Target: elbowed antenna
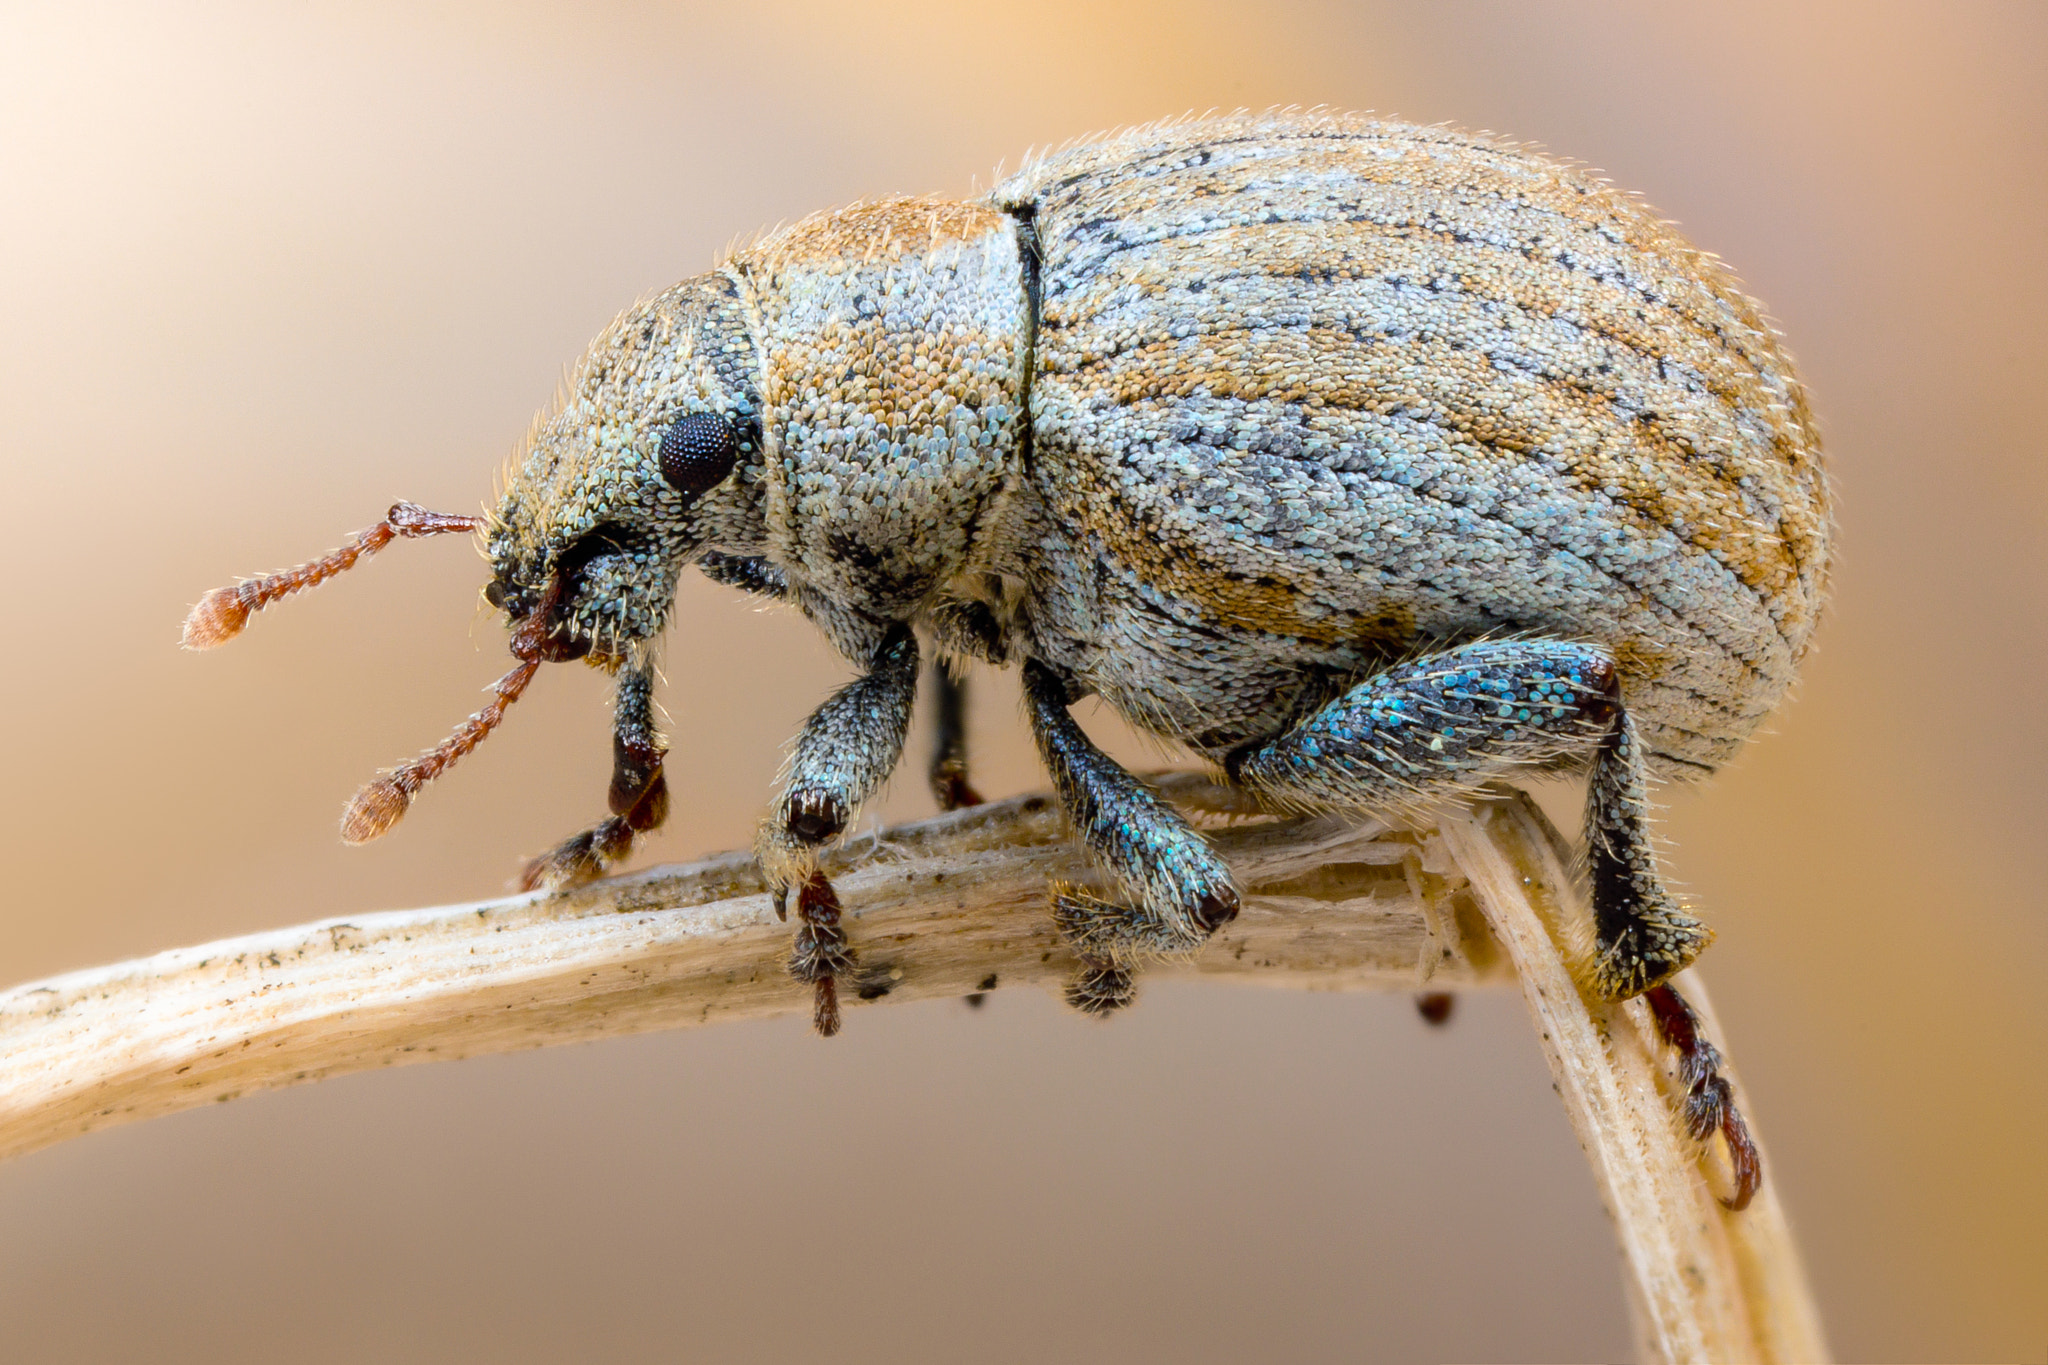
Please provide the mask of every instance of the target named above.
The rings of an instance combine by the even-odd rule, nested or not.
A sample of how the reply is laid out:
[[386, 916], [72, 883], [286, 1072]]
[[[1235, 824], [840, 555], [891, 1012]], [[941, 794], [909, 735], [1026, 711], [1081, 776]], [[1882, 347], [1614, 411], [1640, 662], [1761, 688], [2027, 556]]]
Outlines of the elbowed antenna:
[[[533, 612], [516, 624], [510, 646], [519, 663], [492, 686], [493, 699], [432, 750], [364, 785], [345, 809], [341, 831], [344, 843], [363, 844], [389, 831], [403, 817], [417, 791], [478, 745], [502, 721], [507, 707], [523, 693], [542, 663], [580, 657], [588, 645], [550, 636], [546, 620], [560, 600], [562, 585], [557, 575]], [[241, 633], [253, 613], [292, 593], [316, 586], [383, 548], [393, 540], [480, 530], [487, 525], [485, 518], [433, 512], [410, 502], [399, 502], [376, 524], [357, 534], [351, 543], [305, 565], [209, 592], [191, 611], [183, 628], [183, 646], [196, 650], [217, 647]]]
[[251, 615], [286, 595], [316, 586], [380, 550], [394, 538], [413, 538], [484, 529], [484, 518], [438, 513], [408, 502], [394, 504], [383, 520], [357, 534], [351, 543], [307, 564], [211, 591], [196, 604], [184, 622], [182, 644], [186, 649], [201, 650], [217, 647], [241, 633]]
[[588, 645], [549, 635], [548, 618], [562, 599], [563, 585], [560, 575], [554, 575], [535, 609], [515, 625], [509, 647], [520, 663], [492, 685], [493, 699], [466, 720], [439, 745], [406, 764], [365, 784], [345, 807], [341, 825], [342, 841], [351, 845], [364, 844], [388, 832], [403, 817], [418, 791], [471, 751], [500, 724], [508, 707], [521, 696], [542, 664], [581, 657]]
[[341, 839], [350, 846], [364, 844], [388, 832], [403, 817], [417, 791], [478, 745], [502, 721], [506, 708], [522, 694], [543, 661], [528, 657], [493, 685], [493, 699], [483, 708], [471, 716], [442, 743], [403, 766], [364, 785], [346, 806], [341, 823]]

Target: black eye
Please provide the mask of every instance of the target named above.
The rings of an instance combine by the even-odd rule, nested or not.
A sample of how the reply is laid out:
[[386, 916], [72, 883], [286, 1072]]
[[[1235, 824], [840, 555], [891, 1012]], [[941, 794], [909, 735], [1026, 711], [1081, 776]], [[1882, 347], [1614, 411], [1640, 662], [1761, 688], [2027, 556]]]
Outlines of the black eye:
[[665, 480], [689, 498], [699, 497], [723, 480], [735, 465], [737, 438], [732, 424], [720, 414], [698, 413], [680, 417], [664, 432], [659, 451], [660, 469]]

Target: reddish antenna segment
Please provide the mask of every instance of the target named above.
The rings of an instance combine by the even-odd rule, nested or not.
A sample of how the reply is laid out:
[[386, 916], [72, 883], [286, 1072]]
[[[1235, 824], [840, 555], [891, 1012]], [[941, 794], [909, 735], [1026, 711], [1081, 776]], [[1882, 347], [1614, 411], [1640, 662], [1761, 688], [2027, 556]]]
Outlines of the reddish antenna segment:
[[352, 799], [342, 815], [341, 834], [345, 843], [360, 846], [388, 832], [404, 815], [417, 792], [477, 746], [500, 724], [508, 707], [521, 696], [543, 662], [556, 662], [579, 657], [587, 645], [549, 634], [548, 619], [559, 604], [565, 588], [559, 575], [553, 576], [534, 610], [516, 624], [510, 643], [512, 652], [521, 662], [492, 686], [493, 699], [459, 726], [445, 741], [406, 764], [367, 783]]
[[492, 701], [461, 724], [445, 741], [407, 764], [366, 784], [350, 801], [341, 820], [341, 837], [349, 845], [365, 844], [389, 831], [403, 817], [418, 790], [476, 747], [502, 721], [506, 708], [524, 692], [543, 660], [528, 657], [494, 684]]
[[[556, 576], [534, 611], [516, 624], [511, 644], [518, 665], [492, 685], [492, 699], [431, 751], [363, 786], [345, 809], [340, 832], [346, 844], [363, 844], [389, 831], [403, 817], [417, 791], [473, 749], [501, 723], [507, 707], [523, 693], [542, 663], [581, 656], [588, 644], [550, 635], [547, 619], [562, 597], [562, 584]], [[290, 594], [317, 586], [380, 550], [393, 540], [481, 530], [488, 524], [484, 518], [433, 512], [408, 501], [393, 504], [383, 520], [358, 533], [349, 544], [309, 563], [210, 592], [192, 609], [183, 627], [183, 646], [196, 650], [217, 647], [241, 633], [253, 613]]]
[[287, 595], [316, 586], [380, 550], [394, 538], [414, 538], [484, 529], [484, 518], [438, 513], [408, 502], [393, 504], [385, 519], [357, 534], [351, 543], [305, 565], [211, 591], [196, 604], [184, 623], [182, 645], [193, 650], [215, 648], [242, 632], [251, 615]]

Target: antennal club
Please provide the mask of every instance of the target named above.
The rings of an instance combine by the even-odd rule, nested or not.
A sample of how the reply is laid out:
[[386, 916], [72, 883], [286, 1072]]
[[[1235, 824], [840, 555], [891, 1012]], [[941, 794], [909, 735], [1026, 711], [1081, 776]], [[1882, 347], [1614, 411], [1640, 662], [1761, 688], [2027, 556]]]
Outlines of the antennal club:
[[351, 543], [307, 564], [211, 591], [196, 604], [184, 623], [182, 643], [186, 649], [200, 650], [218, 647], [242, 632], [252, 614], [290, 594], [316, 586], [379, 551], [395, 538], [415, 538], [483, 529], [484, 518], [433, 512], [408, 501], [394, 504], [382, 521], [358, 533]]

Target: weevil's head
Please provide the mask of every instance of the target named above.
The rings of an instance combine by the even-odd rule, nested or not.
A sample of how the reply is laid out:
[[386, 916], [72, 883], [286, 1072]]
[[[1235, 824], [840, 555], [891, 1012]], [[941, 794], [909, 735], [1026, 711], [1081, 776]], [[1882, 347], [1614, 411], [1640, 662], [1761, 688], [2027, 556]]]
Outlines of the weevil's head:
[[756, 356], [734, 281], [716, 271], [677, 286], [623, 314], [588, 348], [555, 412], [538, 422], [525, 454], [516, 461], [487, 533], [493, 579], [485, 595], [517, 624], [542, 611], [537, 626], [550, 642], [549, 657], [619, 658], [660, 633], [667, 621], [680, 571], [708, 547], [746, 549], [760, 541], [762, 448]]
[[[543, 663], [583, 657], [616, 666], [631, 659], [637, 671], [650, 662], [639, 648], [665, 625], [680, 570], [708, 547], [752, 552], [762, 541], [762, 448], [757, 360], [736, 281], [716, 272], [682, 284], [624, 314], [591, 345], [555, 414], [539, 422], [492, 518], [450, 516], [402, 502], [345, 546], [307, 564], [212, 591], [196, 603], [183, 628], [187, 648], [211, 649], [240, 634], [253, 614], [282, 598], [325, 582], [397, 539], [486, 530], [494, 577], [485, 595], [512, 618], [515, 667], [494, 685], [492, 700], [435, 748], [366, 784], [343, 813], [343, 839], [354, 844], [377, 837], [397, 824], [417, 792], [494, 730]], [[636, 782], [616, 820], [647, 817], [649, 794], [660, 791], [660, 747], [649, 740], [642, 752], [625, 749], [619, 771]]]

